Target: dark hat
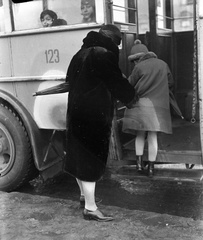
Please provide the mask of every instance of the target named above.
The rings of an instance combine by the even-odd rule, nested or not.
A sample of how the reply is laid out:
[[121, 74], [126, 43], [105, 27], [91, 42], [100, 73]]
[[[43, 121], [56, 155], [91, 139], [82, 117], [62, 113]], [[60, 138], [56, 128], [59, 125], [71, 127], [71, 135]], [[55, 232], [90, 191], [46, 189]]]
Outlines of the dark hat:
[[95, 0], [81, 0], [81, 5], [86, 5], [95, 6]]
[[122, 37], [119, 28], [112, 24], [106, 24], [108, 25], [104, 25], [100, 28], [99, 33], [100, 33], [105, 36], [111, 38], [113, 42], [117, 45], [120, 45]]
[[41, 11], [40, 17], [41, 21], [43, 19], [45, 15], [49, 15], [53, 20], [57, 19], [57, 15], [54, 11], [46, 9], [46, 11], [45, 9], [42, 13]]
[[133, 47], [131, 49], [130, 56], [127, 58], [131, 61], [135, 59], [136, 59], [137, 56], [141, 54], [139, 53], [144, 53], [144, 54], [148, 52], [148, 51], [147, 47], [143, 44], [141, 42], [138, 38], [137, 40], [135, 40]]
[[52, 25], [52, 26], [56, 26], [67, 25], [67, 21], [63, 19], [58, 19], [60, 18], [56, 19], [55, 19]]

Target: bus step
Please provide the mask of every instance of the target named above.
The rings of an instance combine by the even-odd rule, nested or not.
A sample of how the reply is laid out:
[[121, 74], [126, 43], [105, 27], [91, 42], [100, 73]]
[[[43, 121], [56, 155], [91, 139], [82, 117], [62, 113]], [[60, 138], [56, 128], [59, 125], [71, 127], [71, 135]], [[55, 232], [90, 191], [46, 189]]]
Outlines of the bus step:
[[155, 169], [153, 178], [148, 178], [146, 169], [142, 172], [137, 172], [135, 163], [130, 165], [129, 162], [127, 165], [121, 164], [122, 160], [116, 167], [115, 163], [114, 166], [110, 166], [111, 169], [115, 169], [112, 171], [119, 176], [125, 177], [133, 179], [134, 178], [146, 178], [152, 180], [159, 180], [174, 181], [178, 181], [203, 182], [203, 167], [201, 166], [196, 166], [195, 165], [193, 169], [187, 169], [184, 164], [178, 165], [180, 164], [170, 164], [167, 166], [159, 166], [159, 164], [155, 164]]

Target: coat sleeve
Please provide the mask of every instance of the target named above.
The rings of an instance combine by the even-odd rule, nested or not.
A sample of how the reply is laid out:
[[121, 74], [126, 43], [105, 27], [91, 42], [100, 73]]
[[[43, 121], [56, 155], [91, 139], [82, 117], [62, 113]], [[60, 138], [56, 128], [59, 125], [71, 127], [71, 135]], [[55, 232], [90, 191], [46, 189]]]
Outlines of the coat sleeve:
[[137, 94], [136, 94], [134, 89], [127, 79], [123, 77], [121, 70], [120, 70], [116, 56], [113, 53], [102, 48], [97, 48], [97, 49], [94, 53], [93, 62], [95, 74], [102, 80], [108, 89], [111, 93], [113, 97], [119, 100], [123, 103], [127, 105], [127, 107], [130, 107], [131, 103], [135, 102], [137, 97]]
[[133, 87], [135, 87], [139, 80], [140, 80], [139, 69], [135, 66], [131, 74], [128, 79], [128, 80]]

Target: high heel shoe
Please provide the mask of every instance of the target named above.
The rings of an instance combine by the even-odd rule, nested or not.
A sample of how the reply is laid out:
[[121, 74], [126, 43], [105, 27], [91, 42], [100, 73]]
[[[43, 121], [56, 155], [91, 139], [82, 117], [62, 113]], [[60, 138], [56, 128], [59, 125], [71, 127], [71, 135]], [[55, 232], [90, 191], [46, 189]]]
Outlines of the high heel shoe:
[[143, 159], [142, 161], [142, 156], [137, 156], [137, 171], [140, 172], [144, 170]]
[[98, 207], [95, 211], [91, 211], [86, 209], [84, 209], [83, 214], [85, 220], [95, 220], [101, 222], [105, 222], [114, 220], [113, 219], [113, 217], [109, 216], [105, 216], [102, 212], [98, 210]]
[[150, 178], [154, 176], [154, 162], [149, 161], [148, 164], [148, 177], [150, 177]]
[[[80, 198], [80, 208], [84, 208], [85, 206], [85, 200], [84, 196], [81, 195]], [[95, 201], [98, 205], [98, 203], [102, 202], [102, 199], [101, 199], [97, 197], [95, 197]]]

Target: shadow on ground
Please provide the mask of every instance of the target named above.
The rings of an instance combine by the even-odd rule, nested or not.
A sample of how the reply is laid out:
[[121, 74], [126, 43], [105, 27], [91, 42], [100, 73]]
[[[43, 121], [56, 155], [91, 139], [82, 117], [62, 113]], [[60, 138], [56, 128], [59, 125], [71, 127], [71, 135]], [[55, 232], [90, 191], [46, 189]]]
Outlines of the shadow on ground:
[[[203, 220], [203, 183], [199, 182], [170, 181], [158, 179], [150, 179], [146, 177], [134, 178], [112, 172], [108, 169], [102, 180], [98, 182], [96, 190], [96, 195], [102, 199], [102, 204], [108, 206], [115, 206], [132, 210], [137, 210], [157, 213], [162, 214], [167, 214], [182, 217], [191, 218], [195, 220]], [[67, 174], [63, 174], [59, 176], [49, 180], [43, 183], [40, 178], [35, 179], [28, 185], [20, 189], [19, 192], [32, 194], [76, 201], [77, 202], [79, 198], [79, 191], [75, 179]]]

